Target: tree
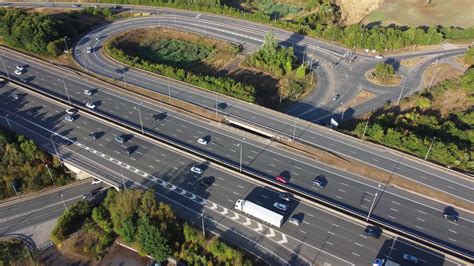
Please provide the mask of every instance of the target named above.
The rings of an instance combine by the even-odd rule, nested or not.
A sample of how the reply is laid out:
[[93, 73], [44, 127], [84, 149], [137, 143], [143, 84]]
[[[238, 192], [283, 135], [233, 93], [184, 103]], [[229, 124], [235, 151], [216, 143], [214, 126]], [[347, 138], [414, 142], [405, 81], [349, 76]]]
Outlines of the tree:
[[393, 78], [395, 72], [393, 66], [390, 64], [383, 63], [379, 63], [376, 65], [375, 74], [376, 78], [381, 81], [383, 81], [388, 80]]
[[303, 64], [302, 64], [297, 68], [296, 73], [296, 77], [300, 79], [304, 78], [304, 77], [306, 74], [306, 66]]
[[101, 229], [108, 233], [112, 232], [112, 224], [110, 220], [110, 215], [107, 210], [102, 204], [101, 206], [94, 208], [92, 212], [92, 218]]
[[148, 217], [144, 216], [139, 219], [138, 232], [138, 243], [140, 246], [141, 250], [154, 257], [158, 261], [162, 261], [168, 258], [171, 254], [171, 250], [167, 241], [161, 234], [158, 228], [153, 225], [150, 221]]

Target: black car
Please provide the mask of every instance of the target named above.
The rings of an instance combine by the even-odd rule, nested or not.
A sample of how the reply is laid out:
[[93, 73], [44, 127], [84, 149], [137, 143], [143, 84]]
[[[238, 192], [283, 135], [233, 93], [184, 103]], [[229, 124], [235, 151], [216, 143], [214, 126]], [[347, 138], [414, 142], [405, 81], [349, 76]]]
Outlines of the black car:
[[381, 236], [382, 230], [380, 228], [373, 226], [367, 226], [364, 231], [365, 234], [372, 237], [377, 239]]
[[459, 218], [459, 215], [455, 213], [443, 213], [444, 220], [445, 219], [450, 220], [454, 222], [457, 222]]
[[168, 115], [164, 112], [162, 113], [153, 115], [153, 119], [157, 121], [160, 121], [166, 118], [167, 116]]
[[291, 201], [292, 197], [292, 194], [284, 192], [279, 194], [279, 198], [287, 202]]

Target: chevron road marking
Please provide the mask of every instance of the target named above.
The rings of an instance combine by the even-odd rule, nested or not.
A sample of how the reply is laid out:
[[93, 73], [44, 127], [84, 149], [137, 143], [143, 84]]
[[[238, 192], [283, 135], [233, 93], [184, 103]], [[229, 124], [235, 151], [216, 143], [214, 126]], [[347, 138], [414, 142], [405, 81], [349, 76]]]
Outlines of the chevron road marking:
[[239, 214], [237, 212], [233, 212], [234, 214], [234, 216], [229, 218], [233, 219], [231, 220], [236, 220], [240, 218]]
[[286, 235], [282, 233], [281, 236], [282, 234], [282, 240], [278, 241], [276, 242], [281, 245], [287, 243], [288, 242], [287, 239]]
[[274, 237], [275, 235], [274, 230], [273, 229], [269, 227], [269, 229], [270, 233], [266, 234], [265, 237], [270, 238]]
[[250, 219], [246, 217], [245, 216], [246, 222], [242, 224], [245, 226], [248, 226], [252, 223]]
[[219, 213], [223, 214], [221, 215], [226, 215], [228, 213], [228, 209], [227, 208], [223, 208], [223, 211]]
[[211, 202], [212, 206], [210, 207], [209, 208], [213, 210], [217, 209], [217, 207], [218, 207], [215, 203]]
[[256, 224], [258, 224], [258, 228], [252, 229], [254, 230], [258, 232], [258, 231], [262, 231], [263, 229], [263, 228], [262, 224], [258, 223]]

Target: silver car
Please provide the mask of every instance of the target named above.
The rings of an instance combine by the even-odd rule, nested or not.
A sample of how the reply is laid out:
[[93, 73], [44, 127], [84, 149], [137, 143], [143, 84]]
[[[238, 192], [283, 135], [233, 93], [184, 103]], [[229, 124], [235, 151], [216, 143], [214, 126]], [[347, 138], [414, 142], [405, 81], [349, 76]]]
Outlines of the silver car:
[[276, 202], [273, 204], [273, 208], [274, 207], [282, 211], [286, 211], [288, 207], [287, 205], [282, 203]]
[[74, 121], [74, 117], [70, 115], [69, 115], [64, 118], [64, 119], [69, 122], [73, 122]]
[[299, 226], [301, 222], [298, 218], [294, 217], [292, 217], [289, 219], [289, 223], [293, 224], [297, 226]]

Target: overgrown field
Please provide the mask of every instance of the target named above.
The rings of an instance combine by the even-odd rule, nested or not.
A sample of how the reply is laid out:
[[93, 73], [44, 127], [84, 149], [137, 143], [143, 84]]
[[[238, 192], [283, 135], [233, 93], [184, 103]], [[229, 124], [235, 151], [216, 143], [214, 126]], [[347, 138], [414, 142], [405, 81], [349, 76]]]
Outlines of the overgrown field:
[[393, 24], [400, 25], [404, 25], [412, 27], [423, 26], [435, 26], [439, 25], [448, 26], [453, 26], [465, 28], [474, 26], [474, 12], [472, 0], [431, 0], [429, 4], [427, 1], [411, 0], [384, 0], [379, 8], [369, 14], [362, 22], [367, 24], [379, 22], [383, 25], [388, 25]]
[[[259, 64], [265, 61], [260, 57], [252, 56], [252, 62], [258, 64], [241, 64], [243, 56], [238, 55], [240, 47], [221, 41], [190, 33], [163, 28], [148, 28], [127, 32], [117, 36], [105, 44], [105, 48], [109, 55], [117, 60], [136, 67], [195, 85], [202, 88], [217, 92], [250, 102], [254, 102], [269, 107], [277, 107], [282, 101], [300, 99], [308, 89], [314, 88], [315, 79], [306, 78], [306, 67], [297, 72], [295, 68], [296, 61], [292, 49], [288, 55], [281, 58], [275, 53], [275, 60]], [[277, 46], [274, 40], [272, 45]]]

